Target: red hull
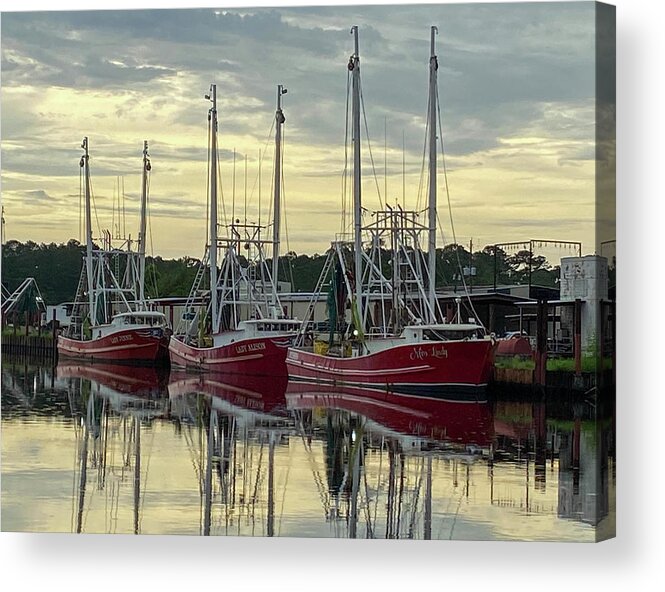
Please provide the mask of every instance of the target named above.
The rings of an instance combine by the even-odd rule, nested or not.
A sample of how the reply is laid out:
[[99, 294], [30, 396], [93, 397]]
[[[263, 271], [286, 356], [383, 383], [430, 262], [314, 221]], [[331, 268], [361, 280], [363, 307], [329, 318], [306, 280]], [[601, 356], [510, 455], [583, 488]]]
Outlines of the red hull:
[[278, 376], [286, 376], [286, 366], [285, 361], [290, 338], [284, 337], [242, 339], [226, 346], [203, 348], [192, 347], [174, 338], [170, 341], [169, 348], [170, 358], [173, 365], [194, 368], [211, 372], [249, 375], [254, 374]]
[[143, 364], [160, 364], [168, 362], [168, 352], [169, 334], [164, 333], [161, 329], [129, 329], [117, 332], [101, 338], [89, 340], [76, 340], [59, 335], [57, 345], [58, 355], [65, 358], [83, 359], [91, 361], [124, 362], [133, 362]]
[[488, 340], [468, 340], [470, 341], [432, 342], [396, 346], [373, 354], [350, 358], [331, 357], [291, 348], [286, 359], [290, 379], [313, 381], [333, 385], [361, 387], [410, 395], [420, 395], [443, 399], [450, 398], [457, 400], [466, 396], [473, 399], [478, 391], [483, 391], [490, 380], [495, 346], [495, 342]]
[[454, 402], [428, 399], [358, 388], [337, 388], [302, 382], [294, 383], [290, 382], [286, 394], [287, 409], [312, 409], [316, 408], [339, 409], [360, 415], [388, 429], [401, 434], [443, 442], [448, 442], [467, 445], [487, 446], [492, 442], [494, 434], [491, 410], [488, 402]]

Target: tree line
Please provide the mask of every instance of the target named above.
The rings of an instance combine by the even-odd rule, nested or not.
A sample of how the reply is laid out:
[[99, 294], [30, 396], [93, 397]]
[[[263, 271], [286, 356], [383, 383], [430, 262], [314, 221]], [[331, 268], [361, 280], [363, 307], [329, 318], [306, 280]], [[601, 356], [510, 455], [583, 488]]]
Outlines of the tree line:
[[[463, 283], [475, 286], [486, 286], [512, 284], [528, 284], [536, 285], [555, 287], [559, 276], [559, 266], [551, 266], [544, 256], [522, 250], [510, 255], [501, 249], [494, 250], [492, 245], [471, 253], [464, 246], [451, 244], [437, 250], [437, 288], [461, 289]], [[2, 248], [2, 283], [9, 292], [15, 290], [26, 277], [34, 277], [47, 305], [74, 300], [86, 247], [72, 238], [66, 244], [7, 241]], [[158, 256], [146, 258], [146, 292], [149, 297], [187, 297], [201, 260], [189, 257], [168, 260]], [[294, 292], [310, 292], [314, 290], [326, 258], [326, 254], [298, 254], [292, 251], [280, 258], [280, 280], [290, 282]], [[390, 274], [390, 252], [385, 251], [386, 275]]]

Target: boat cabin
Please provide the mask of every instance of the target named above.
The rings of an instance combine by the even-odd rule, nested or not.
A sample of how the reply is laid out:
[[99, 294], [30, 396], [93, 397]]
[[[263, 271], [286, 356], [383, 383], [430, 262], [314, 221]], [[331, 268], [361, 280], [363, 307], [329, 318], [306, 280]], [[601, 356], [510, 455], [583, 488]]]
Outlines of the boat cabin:
[[213, 343], [215, 347], [225, 346], [241, 340], [265, 337], [292, 337], [298, 332], [301, 326], [301, 320], [285, 319], [274, 319], [267, 318], [263, 319], [253, 319], [240, 322], [235, 330], [225, 331], [218, 334], [213, 337]]
[[138, 311], [134, 312], [120, 313], [112, 318], [111, 326], [116, 327], [134, 326], [138, 325], [150, 327], [168, 327], [168, 322], [164, 313], [153, 311]]
[[138, 328], [157, 328], [168, 329], [169, 327], [166, 317], [163, 313], [152, 311], [133, 311], [131, 312], [121, 313], [113, 316], [110, 324], [99, 325], [92, 328], [92, 338], [97, 339], [105, 337], [117, 332]]
[[443, 324], [421, 325], [406, 326], [401, 335], [410, 341], [453, 341], [483, 339], [485, 335], [485, 331], [482, 326], [470, 323], [466, 324], [448, 323]]
[[290, 319], [272, 319], [266, 318], [264, 319], [253, 319], [240, 322], [238, 328], [246, 331], [250, 333], [253, 332], [258, 336], [268, 333], [294, 333], [300, 330], [301, 325], [301, 321]]

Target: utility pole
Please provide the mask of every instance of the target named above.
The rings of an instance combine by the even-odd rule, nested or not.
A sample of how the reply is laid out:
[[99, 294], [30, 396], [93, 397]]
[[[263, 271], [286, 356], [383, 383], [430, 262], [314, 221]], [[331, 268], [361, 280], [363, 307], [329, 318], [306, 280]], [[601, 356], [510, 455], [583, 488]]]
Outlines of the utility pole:
[[469, 258], [469, 278], [470, 292], [474, 291], [473, 290], [473, 241], [471, 237], [470, 241]]

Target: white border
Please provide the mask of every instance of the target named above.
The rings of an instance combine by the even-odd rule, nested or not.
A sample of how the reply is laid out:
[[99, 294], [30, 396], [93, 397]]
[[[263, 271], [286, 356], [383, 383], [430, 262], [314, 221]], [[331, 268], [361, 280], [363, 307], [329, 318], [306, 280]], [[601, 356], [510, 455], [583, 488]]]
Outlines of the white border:
[[[660, 242], [663, 220], [654, 207], [665, 200], [663, 149], [663, 87], [662, 60], [665, 55], [662, 3], [648, 0], [617, 0], [618, 76], [618, 206], [619, 274], [618, 495], [617, 538], [599, 545], [465, 542], [398, 542], [301, 539], [254, 539], [232, 538], [96, 536], [0, 534], [0, 573], [3, 589], [75, 589], [81, 587], [103, 590], [150, 588], [161, 590], [195, 590], [207, 586], [248, 590], [338, 590], [343, 589], [402, 590], [437, 588], [502, 591], [528, 587], [537, 590], [659, 589], [665, 582], [661, 541], [663, 485], [659, 436], [664, 433], [663, 388], [656, 378], [663, 365], [662, 325], [656, 279], [664, 275]], [[138, 4], [123, 1], [95, 3], [94, 8], [170, 7], [304, 5], [296, 0], [287, 1], [173, 2], [139, 0]], [[2, 0], [1, 10], [49, 10], [53, 2]], [[93, 8], [80, 2], [57, 3], [58, 9]], [[334, 4], [314, 1], [306, 4]]]

